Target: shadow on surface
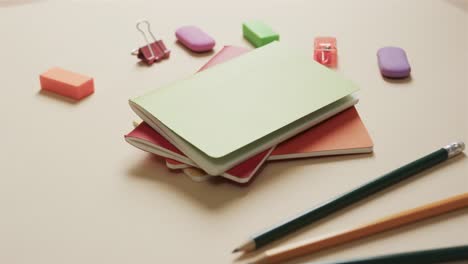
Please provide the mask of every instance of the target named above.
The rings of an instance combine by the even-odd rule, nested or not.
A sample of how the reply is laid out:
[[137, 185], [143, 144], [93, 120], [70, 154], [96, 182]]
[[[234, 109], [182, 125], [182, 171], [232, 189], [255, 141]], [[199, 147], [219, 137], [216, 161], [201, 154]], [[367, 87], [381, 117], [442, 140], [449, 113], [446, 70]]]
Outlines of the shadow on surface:
[[182, 44], [178, 41], [174, 41], [174, 44], [180, 48], [184, 50], [193, 57], [205, 57], [212, 56], [215, 52], [213, 48], [212, 50], [205, 52], [195, 52], [189, 49]]
[[134, 64], [138, 67], [143, 68], [151, 68], [153, 66], [157, 66], [155, 65], [160, 64], [170, 59], [170, 56], [169, 58], [165, 58], [158, 61], [156, 61], [152, 64], [150, 65], [145, 62], [141, 60], [136, 56], [133, 56], [136, 58], [137, 62]]
[[83, 101], [88, 100], [88, 98], [92, 96], [92, 94], [80, 100], [75, 100], [58, 94], [51, 92], [43, 90], [39, 90], [36, 95], [39, 96], [47, 97], [56, 101], [60, 101], [69, 104], [74, 105], [78, 104]]
[[250, 188], [243, 188], [217, 177], [215, 179], [202, 182], [195, 182], [190, 179], [184, 174], [180, 172], [170, 170], [166, 167], [164, 159], [161, 158], [155, 155], [148, 155], [148, 158], [144, 159], [140, 163], [129, 169], [128, 174], [132, 177], [136, 177], [164, 185], [177, 192], [182, 193], [180, 194], [193, 200], [207, 208], [215, 210], [225, 206], [234, 200], [243, 197], [249, 192]]
[[468, 1], [464, 0], [446, 0], [446, 2], [460, 9], [465, 12], [468, 12]]
[[389, 77], [382, 76], [385, 81], [389, 83], [398, 84], [407, 84], [412, 82], [412, 77], [411, 75], [405, 78], [387, 78]]

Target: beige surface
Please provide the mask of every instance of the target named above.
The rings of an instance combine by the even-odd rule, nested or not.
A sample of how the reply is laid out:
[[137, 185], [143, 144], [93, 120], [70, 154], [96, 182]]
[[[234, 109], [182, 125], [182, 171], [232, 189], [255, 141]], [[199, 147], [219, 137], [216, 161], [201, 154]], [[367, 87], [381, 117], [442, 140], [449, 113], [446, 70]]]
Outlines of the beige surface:
[[[468, 1], [265, 1], [261, 4], [256, 1], [188, 1], [96, 0], [52, 1], [0, 0], [0, 81], [2, 88], [0, 115], [2, 140], [0, 158], [0, 263], [233, 263], [236, 257], [229, 252], [248, 236], [316, 204], [374, 178], [387, 171], [430, 152], [455, 139], [468, 140]], [[210, 56], [192, 56], [174, 43], [173, 30], [184, 24], [197, 24], [216, 38], [218, 51], [224, 44], [249, 45], [241, 38], [241, 22], [251, 17], [264, 20], [280, 33], [282, 40], [300, 48], [312, 50], [313, 37], [324, 34], [336, 36], [338, 40], [340, 71], [361, 85], [359, 110], [375, 142], [375, 155], [313, 159], [269, 164], [250, 186], [243, 188], [227, 183], [196, 183], [179, 173], [168, 172], [160, 161], [126, 144], [122, 135], [132, 128], [133, 115], [127, 103], [128, 98], [192, 73], [208, 60]], [[351, 208], [289, 239], [293, 241], [364, 223], [378, 217], [456, 194], [468, 191], [468, 159], [463, 156]], [[292, 263], [303, 263], [310, 260], [332, 260], [383, 253], [468, 243], [468, 211], [464, 210], [413, 226], [324, 252]], [[96, 93], [82, 102], [75, 104], [39, 92], [38, 75], [54, 65], [95, 77]], [[173, 53], [170, 59], [149, 68], [139, 66], [129, 52], [144, 41], [133, 26], [139, 18], [147, 18], [152, 22], [155, 33], [163, 38]], [[412, 79], [405, 82], [384, 81], [379, 74], [375, 54], [378, 48], [385, 45], [396, 45], [406, 48], [413, 69]]]

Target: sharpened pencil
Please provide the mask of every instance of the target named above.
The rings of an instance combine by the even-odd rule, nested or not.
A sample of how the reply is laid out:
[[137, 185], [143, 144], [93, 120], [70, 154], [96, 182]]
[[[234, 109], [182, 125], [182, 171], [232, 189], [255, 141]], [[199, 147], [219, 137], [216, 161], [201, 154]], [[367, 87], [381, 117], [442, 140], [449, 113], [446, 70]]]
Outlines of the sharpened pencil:
[[340, 232], [326, 236], [296, 243], [289, 244], [265, 251], [261, 258], [257, 259], [253, 264], [266, 264], [277, 263], [297, 257], [313, 253], [339, 245], [367, 237], [419, 221], [454, 211], [460, 209], [468, 207], [468, 192], [419, 207], [398, 213], [360, 227]]
[[341, 195], [329, 201], [319, 205], [307, 211], [299, 216], [282, 223], [250, 239], [233, 250], [233, 253], [238, 252], [248, 252], [253, 251], [300, 229], [308, 225], [316, 222], [338, 211], [362, 200], [376, 193], [407, 179], [420, 172], [430, 168], [451, 158], [459, 154], [464, 150], [465, 146], [463, 142], [456, 142], [448, 145], [421, 158], [405, 165], [384, 175], [349, 192]]

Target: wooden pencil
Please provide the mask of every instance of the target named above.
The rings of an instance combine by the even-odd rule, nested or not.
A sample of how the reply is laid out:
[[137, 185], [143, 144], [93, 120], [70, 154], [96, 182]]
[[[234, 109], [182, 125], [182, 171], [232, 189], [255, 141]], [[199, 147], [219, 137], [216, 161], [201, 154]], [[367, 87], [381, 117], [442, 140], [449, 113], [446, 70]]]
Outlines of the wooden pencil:
[[232, 253], [239, 252], [248, 252], [253, 251], [266, 245], [287, 235], [295, 232], [306, 226], [317, 222], [340, 210], [349, 206], [402, 181], [410, 178], [419, 173], [451, 158], [459, 154], [464, 150], [465, 146], [464, 142], [454, 142], [438, 150], [405, 165], [348, 192], [340, 195], [303, 213], [302, 214], [271, 228], [268, 230], [254, 236], [234, 249]]
[[360, 227], [317, 238], [296, 243], [289, 244], [268, 250], [258, 259], [251, 263], [256, 264], [265, 264], [276, 263], [315, 252], [370, 236], [376, 234], [403, 226], [412, 223], [464, 208], [468, 206], [468, 192], [460, 195], [455, 196], [416, 208], [401, 212]]

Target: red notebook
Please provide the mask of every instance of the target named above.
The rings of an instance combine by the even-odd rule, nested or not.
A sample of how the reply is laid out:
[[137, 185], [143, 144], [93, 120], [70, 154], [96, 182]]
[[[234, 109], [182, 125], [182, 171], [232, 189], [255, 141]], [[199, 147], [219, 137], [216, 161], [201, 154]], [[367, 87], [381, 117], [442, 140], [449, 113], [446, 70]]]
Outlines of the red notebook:
[[[184, 168], [192, 166], [196, 168], [196, 165], [171, 143], [148, 125], [143, 122], [132, 131], [125, 136], [125, 140], [135, 147], [162, 157], [173, 160], [186, 165], [179, 168]], [[232, 168], [221, 175], [221, 176], [240, 183], [246, 183], [254, 176], [257, 171], [266, 160], [273, 149], [273, 147], [248, 159], [242, 163]]]

